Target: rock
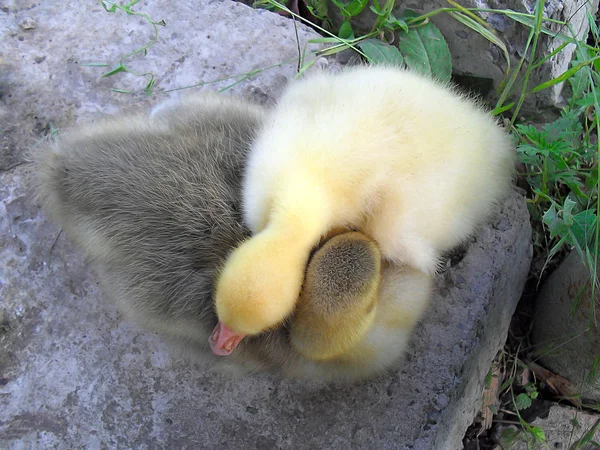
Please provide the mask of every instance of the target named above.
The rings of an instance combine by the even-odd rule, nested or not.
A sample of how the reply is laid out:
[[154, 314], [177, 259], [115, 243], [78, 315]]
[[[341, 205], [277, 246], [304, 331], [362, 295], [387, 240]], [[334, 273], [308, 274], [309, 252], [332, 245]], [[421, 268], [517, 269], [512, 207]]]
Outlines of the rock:
[[30, 17], [26, 17], [24, 18], [18, 22], [19, 27], [24, 30], [30, 30], [35, 29], [36, 25], [36, 21], [32, 18]]
[[[25, 177], [29, 167], [22, 164], [0, 172], [0, 381], [0, 443], [9, 447], [70, 447], [315, 448], [376, 448], [459, 449], [465, 431], [479, 409], [483, 382], [494, 355], [504, 344], [510, 319], [522, 290], [531, 259], [530, 224], [524, 199], [516, 192], [500, 207], [498, 216], [473, 239], [462, 259], [458, 256], [436, 279], [436, 292], [426, 319], [418, 326], [404, 363], [395, 371], [353, 386], [326, 385], [277, 379], [261, 374], [237, 380], [204, 371], [178, 356], [158, 337], [126, 322], [98, 290], [94, 274], [63, 235], [55, 241], [58, 232], [26, 195]], [[145, 97], [140, 79], [123, 73], [100, 79], [105, 68], [83, 66], [83, 61], [118, 61], [120, 56], [148, 40], [153, 28], [139, 18], [105, 12], [101, 7], [59, 8], [60, 2], [26, 2], [27, 13], [36, 19], [37, 29], [22, 41], [12, 28], [21, 5], [0, 16], [0, 37], [8, 55], [20, 55], [2, 99], [14, 126], [7, 132], [18, 156], [52, 127], [60, 128], [107, 114], [153, 104], [164, 98], [163, 90], [219, 79], [280, 63], [297, 56], [296, 31], [291, 20], [229, 1], [204, 1], [136, 5], [167, 26], [159, 28], [159, 43], [150, 49], [147, 57], [132, 61], [133, 68], [158, 74], [153, 97]], [[295, 62], [268, 70], [237, 84], [231, 91], [265, 103], [272, 102], [295, 71]], [[297, 25], [301, 49], [315, 34], [309, 28]], [[135, 90], [134, 96], [111, 92], [112, 86]], [[203, 88], [222, 88], [235, 81], [228, 79]], [[39, 54], [48, 56], [42, 65], [34, 63]]]
[[[540, 427], [544, 432], [547, 448], [556, 449], [564, 449], [579, 448], [583, 450], [590, 450], [598, 448], [590, 443], [584, 444], [580, 447], [575, 447], [576, 442], [582, 439], [586, 433], [591, 432], [591, 439], [600, 442], [600, 430], [597, 428], [595, 433], [592, 432], [594, 427], [600, 420], [600, 414], [596, 414], [559, 404], [548, 405], [548, 412], [532, 421], [529, 425]], [[529, 435], [525, 432], [521, 431], [514, 426], [506, 427], [514, 431], [509, 433], [515, 436], [514, 441], [514, 446], [507, 445], [503, 448], [511, 448], [514, 450], [527, 450], [531, 448], [543, 448], [539, 442], [532, 447], [527, 445]]]
[[[455, 74], [493, 79], [496, 89], [501, 84], [506, 72], [506, 60], [501, 50], [477, 33], [459, 22], [444, 12], [431, 17], [431, 21], [439, 28], [448, 44]], [[545, 16], [557, 20], [567, 21], [575, 32], [578, 40], [585, 40], [589, 30], [586, 12], [594, 16], [598, 8], [598, 0], [555, 0], [545, 2]], [[530, 29], [503, 14], [493, 13], [477, 13], [491, 25], [506, 46], [511, 58], [511, 68], [514, 69], [523, 55]], [[534, 73], [528, 84], [530, 89], [543, 82], [558, 76], [567, 70], [576, 48], [574, 44], [570, 44], [559, 53], [551, 58]], [[564, 85], [560, 83], [533, 96], [528, 96], [521, 113], [528, 113], [540, 118], [539, 112], [563, 104], [562, 96]], [[458, 3], [465, 8], [496, 9], [500, 10], [511, 9], [518, 12], [534, 14], [536, 0], [463, 0]], [[410, 9], [419, 14], [450, 6], [446, 0], [417, 0], [410, 2], [401, 1], [395, 3], [393, 14], [397, 17], [402, 17], [405, 9]], [[536, 61], [556, 50], [563, 42], [559, 39], [552, 39], [542, 36], [536, 52]], [[366, 7], [356, 20], [361, 30], [369, 31], [375, 22], [376, 15]], [[336, 18], [335, 23], [339, 26], [343, 20], [334, 4], [329, 3], [329, 12]], [[568, 34], [568, 29], [555, 25], [546, 25], [554, 32]], [[489, 97], [495, 101], [497, 98], [493, 90]]]
[[536, 299], [536, 307], [533, 319], [533, 332], [532, 336], [542, 364], [552, 371], [566, 378], [581, 391], [582, 397], [600, 402], [600, 380], [598, 376], [590, 378], [596, 358], [600, 355], [600, 334], [597, 326], [591, 322], [594, 313], [600, 304], [600, 296], [596, 288], [593, 296], [590, 284], [590, 271], [584, 264], [576, 251], [572, 251], [568, 256], [543, 284]]
[[[0, 163], [0, 170], [13, 166], [22, 160], [22, 155], [14, 153], [17, 141], [20, 149], [35, 146], [37, 141], [52, 128], [59, 129], [76, 121], [88, 121], [100, 115], [154, 104], [170, 96], [184, 95], [191, 91], [224, 89], [233, 85], [229, 92], [266, 103], [277, 96], [287, 81], [296, 73], [298, 53], [295, 28], [290, 21], [268, 11], [251, 11], [244, 5], [233, 2], [203, 2], [201, 7], [190, 1], [165, 7], [149, 4], [142, 10], [158, 22], [164, 20], [167, 26], [158, 26], [158, 42], [150, 48], [145, 58], [139, 55], [125, 60], [127, 67], [139, 73], [152, 73], [157, 75], [152, 97], [143, 92], [149, 78], [123, 72], [102, 79], [103, 74], [116, 67], [124, 55], [149, 43], [153, 36], [153, 26], [144, 19], [122, 13], [107, 13], [97, 1], [83, 8], [65, 8], [59, 1], [31, 2], [17, 2], [9, 14], [0, 14], [0, 37], [2, 41], [0, 68], [0, 96], [9, 115], [4, 121], [0, 116], [0, 129], [11, 129], [12, 140], [10, 144], [11, 164]], [[318, 37], [310, 28], [301, 25], [297, 27], [301, 50], [306, 48], [307, 62], [311, 60], [311, 51], [320, 47], [307, 43], [308, 39]], [[33, 33], [20, 33], [16, 18], [24, 10], [37, 24]], [[335, 64], [319, 59], [313, 67]], [[114, 92], [110, 89], [120, 89], [133, 92], [128, 94]], [[269, 95], [256, 95], [257, 87]], [[106, 68], [88, 64], [107, 64]], [[265, 28], [272, 31], [264, 35]], [[134, 9], [142, 7], [140, 2]]]

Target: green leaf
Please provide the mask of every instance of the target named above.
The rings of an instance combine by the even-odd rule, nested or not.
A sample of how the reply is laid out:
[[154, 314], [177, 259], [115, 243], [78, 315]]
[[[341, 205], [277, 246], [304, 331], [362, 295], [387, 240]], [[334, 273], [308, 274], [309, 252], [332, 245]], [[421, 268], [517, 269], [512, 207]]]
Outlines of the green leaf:
[[397, 19], [394, 15], [390, 14], [385, 25], [386, 27], [391, 28], [395, 30], [400, 29], [407, 33], [409, 32], [409, 27], [407, 23], [403, 20], [401, 19]]
[[529, 429], [530, 432], [536, 440], [536, 441], [540, 442], [544, 442], [546, 441], [544, 432], [542, 428], [538, 426], [531, 426]]
[[558, 235], [564, 232], [565, 228], [562, 219], [558, 217], [558, 213], [554, 204], [552, 204], [548, 210], [544, 213], [543, 218], [543, 222], [548, 228], [550, 232], [550, 237], [553, 238]]
[[587, 107], [589, 106], [593, 106], [596, 104], [595, 100], [596, 98], [600, 98], [600, 88], [596, 88], [591, 92], [587, 93], [583, 98], [577, 99], [576, 104], [579, 106]]
[[586, 248], [593, 236], [594, 238], [597, 219], [596, 213], [592, 210], [586, 210], [572, 217], [572, 224], [570, 228], [571, 239], [569, 239], [571, 245], [578, 245], [582, 248]]
[[379, 2], [377, 0], [373, 0], [373, 3], [370, 7], [369, 5], [369, 9], [379, 16], [381, 16], [385, 15], [385, 11], [381, 11], [381, 6], [379, 6]]
[[575, 207], [576, 203], [570, 198], [566, 198], [563, 205], [563, 219], [566, 221], [570, 221], [571, 219], [573, 208]]
[[[116, 6], [115, 4], [105, 1], [107, 0], [102, 0], [101, 3], [105, 11], [112, 13], [116, 12], [117, 7]], [[111, 5], [111, 7], [109, 9], [107, 5]]]
[[551, 197], [550, 197], [546, 194], [538, 189], [534, 189], [534, 193], [537, 195], [538, 195], [546, 200], [551, 203], [555, 205], [555, 203], [552, 199]]
[[[582, 98], [588, 91], [588, 87], [590, 87], [591, 71], [591, 67], [587, 66], [582, 68], [576, 73], [568, 79], [572, 92], [572, 98], [570, 101], [571, 105], [574, 99], [575, 100]], [[590, 59], [589, 52], [584, 48], [578, 48], [576, 50], [576, 54], [573, 63], [573, 65], [580, 61], [584, 61]]]
[[528, 408], [531, 406], [532, 402], [531, 398], [526, 393], [522, 393], [517, 396], [516, 401], [516, 406], [519, 410], [523, 410]]
[[539, 155], [538, 148], [533, 146], [529, 144], [523, 144], [517, 147], [519, 159], [524, 164], [532, 166], [539, 166], [541, 163], [541, 159]]
[[409, 32], [399, 37], [399, 48], [408, 67], [421, 73], [435, 77], [442, 81], [449, 81], [451, 77], [452, 67], [451, 60], [451, 56], [446, 42], [438, 28], [430, 22], [425, 25], [417, 28], [410, 29]]
[[581, 202], [585, 202], [589, 199], [588, 195], [583, 192], [582, 189], [584, 185], [581, 181], [576, 175], [571, 172], [567, 172], [560, 177], [560, 181], [567, 185], [571, 191], [569, 195], [573, 194], [577, 200]]
[[328, 17], [328, 11], [327, 0], [307, 0], [305, 3], [311, 14], [315, 17], [321, 20], [326, 20]]
[[359, 14], [366, 7], [369, 2], [369, 0], [353, 0], [346, 8], [347, 12], [349, 13], [351, 17], [353, 17]]
[[346, 7], [347, 5], [343, 3], [338, 0], [331, 0], [333, 4], [337, 7], [345, 18], [348, 19], [350, 18], [350, 15], [346, 9]]
[[339, 37], [343, 39], [354, 39], [354, 34], [351, 23], [349, 19], [346, 19], [341, 25], [338, 34]]
[[383, 64], [404, 67], [404, 60], [402, 55], [397, 48], [378, 39], [368, 39], [363, 41], [358, 45], [367, 57], [371, 60], [373, 64]]
[[590, 12], [591, 11], [586, 11], [586, 16], [588, 20], [588, 24], [593, 37], [596, 41], [600, 40], [600, 29], [599, 31], [598, 25], [595, 18]]
[[123, 65], [119, 65], [118, 67], [102, 75], [103, 79], [104, 77], [108, 77], [116, 74], [120, 72], [126, 72], [127, 70]]

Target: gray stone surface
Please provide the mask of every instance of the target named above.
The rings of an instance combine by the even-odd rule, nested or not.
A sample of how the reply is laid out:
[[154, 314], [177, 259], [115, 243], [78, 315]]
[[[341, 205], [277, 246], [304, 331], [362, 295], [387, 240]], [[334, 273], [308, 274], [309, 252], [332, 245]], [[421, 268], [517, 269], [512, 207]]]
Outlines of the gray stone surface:
[[[175, 5], [154, 2], [138, 3], [137, 8], [157, 21], [164, 20], [167, 26], [159, 27], [159, 39], [145, 58], [136, 56], [126, 60], [127, 66], [140, 73], [153, 72], [157, 78], [153, 97], [147, 97], [143, 90], [148, 79], [125, 73], [103, 78], [102, 74], [117, 66], [122, 56], [147, 44], [153, 36], [153, 28], [145, 19], [120, 13], [108, 13], [96, 2], [66, 6], [59, 0], [38, 1], [34, 0], [0, 0], [0, 95], [4, 103], [0, 115], [0, 129], [10, 131], [3, 134], [0, 150], [0, 171], [21, 162], [20, 150], [53, 126], [58, 128], [79, 121], [87, 121], [100, 115], [152, 104], [174, 95], [185, 95], [192, 90], [176, 90], [186, 87], [228, 78], [222, 81], [193, 89], [223, 89], [242, 79], [245, 74], [298, 58], [298, 46], [307, 53], [307, 61], [311, 61], [310, 52], [317, 46], [307, 45], [307, 39], [318, 37], [310, 28], [299, 25], [297, 29], [300, 42], [296, 43], [295, 29], [292, 22], [267, 11], [254, 11], [242, 4], [222, 1], [179, 2]], [[296, 73], [297, 60], [277, 68], [266, 70], [231, 88], [229, 92], [266, 103], [280, 92], [287, 80]], [[115, 93], [109, 89], [132, 90], [134, 94]], [[109, 64], [107, 68], [88, 65], [97, 63]], [[320, 59], [316, 66], [327, 64], [326, 60]]]
[[[105, 13], [97, 4], [64, 7], [64, 2], [25, 0], [6, 3], [0, 9], [0, 53], [1, 124], [0, 185], [0, 447], [17, 448], [375, 448], [456, 449], [480, 405], [482, 384], [492, 359], [505, 340], [508, 324], [523, 287], [531, 256], [529, 219], [523, 198], [517, 192], [506, 201], [494, 223], [477, 234], [466, 254], [438, 276], [434, 298], [425, 321], [417, 328], [404, 364], [396, 371], [353, 386], [330, 386], [282, 380], [260, 375], [234, 380], [201, 369], [174, 354], [160, 338], [125, 322], [98, 290], [93, 272], [63, 236], [52, 245], [58, 232], [27, 197], [24, 178], [29, 167], [21, 164], [23, 150], [38, 140], [51, 123], [59, 128], [94, 117], [160, 101], [162, 96], [127, 95], [110, 92], [107, 88], [139, 83], [129, 75], [99, 79], [100, 69], [81, 65], [83, 61], [115, 60], [151, 31], [139, 18]], [[145, 59], [136, 61], [138, 70], [154, 70], [158, 76], [157, 90], [178, 87], [272, 65], [297, 55], [293, 23], [272, 13], [254, 11], [239, 3], [207, 1], [137, 4], [157, 20], [166, 20], [159, 42]], [[233, 92], [269, 102], [294, 72], [294, 64], [262, 73], [236, 86]], [[300, 25], [301, 48], [312, 32]]]
[[584, 398], [600, 401], [600, 376], [591, 377], [595, 359], [600, 356], [600, 334], [598, 328], [591, 321], [600, 306], [600, 296], [597, 289], [593, 293], [590, 284], [590, 272], [576, 251], [572, 252], [548, 278], [542, 286], [536, 299], [536, 308], [533, 322], [534, 326], [532, 336], [537, 350], [541, 357], [541, 363], [554, 372], [568, 379]]
[[[596, 430], [596, 433], [591, 433], [594, 427], [600, 419], [600, 414], [583, 411], [567, 406], [560, 404], [554, 403], [549, 405], [547, 413], [533, 420], [530, 424], [541, 428], [544, 432], [547, 448], [554, 449], [565, 449], [593, 450], [598, 448], [591, 443], [583, 444], [579, 447], [574, 446], [589, 432], [593, 435], [591, 439], [600, 444], [600, 430]], [[516, 439], [513, 450], [528, 450], [532, 448], [542, 448], [540, 443], [533, 444], [530, 436], [522, 431]], [[515, 430], [518, 430], [516, 426], [505, 427]]]
[[[497, 88], [504, 77], [506, 69], [506, 60], [501, 50], [476, 32], [465, 26], [446, 13], [441, 13], [431, 18], [432, 22], [439, 27], [448, 44], [452, 57], [453, 69], [457, 74], [489, 78], [493, 79]], [[586, 14], [588, 10], [593, 16], [598, 8], [598, 0], [554, 0], [545, 2], [545, 16], [557, 20], [568, 21], [578, 39], [584, 41], [589, 30]], [[511, 58], [511, 68], [515, 67], [522, 56], [526, 45], [530, 29], [502, 14], [494, 13], [479, 13], [487, 22], [506, 45]], [[530, 89], [540, 83], [556, 77], [567, 70], [575, 49], [575, 44], [570, 44], [558, 54], [552, 57], [539, 69], [534, 72], [529, 84]], [[520, 12], [533, 14], [536, 0], [463, 0], [458, 2], [463, 7], [501, 10], [508, 9]], [[531, 114], [563, 103], [562, 95], [565, 84], [561, 83], [527, 98], [522, 111]], [[411, 9], [420, 14], [443, 8], [451, 7], [446, 0], [420, 0], [406, 1], [400, 0], [395, 2], [394, 13], [396, 17], [402, 17], [404, 9]], [[543, 36], [536, 51], [537, 60], [557, 49], [563, 41], [559, 38], [551, 38]], [[359, 16], [359, 22], [365, 30], [370, 30], [375, 20], [375, 15], [367, 7]], [[547, 23], [552, 32], [570, 35], [569, 29]], [[330, 4], [330, 12], [336, 16], [336, 7]], [[337, 14], [337, 24], [341, 23], [341, 17]], [[497, 98], [492, 92], [491, 98]]]

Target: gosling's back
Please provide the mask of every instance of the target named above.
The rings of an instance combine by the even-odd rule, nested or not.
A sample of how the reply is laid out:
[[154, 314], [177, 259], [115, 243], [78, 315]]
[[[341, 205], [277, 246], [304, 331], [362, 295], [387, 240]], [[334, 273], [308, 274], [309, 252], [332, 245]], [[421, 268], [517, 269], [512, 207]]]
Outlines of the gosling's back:
[[131, 316], [153, 328], [191, 340], [203, 347], [216, 320], [212, 311], [212, 292], [216, 273], [229, 251], [249, 234], [243, 225], [238, 207], [242, 172], [248, 146], [262, 117], [262, 109], [240, 101], [233, 101], [224, 96], [203, 96], [159, 109], [149, 118], [144, 115], [107, 120], [64, 136], [38, 156], [38, 192], [47, 211], [96, 264], [104, 290]]
[[244, 215], [253, 232], [264, 226], [272, 204], [278, 204], [278, 193], [292, 191], [290, 174], [311, 181], [323, 195], [307, 204], [321, 205], [329, 211], [329, 226], [352, 224], [377, 240], [384, 256], [400, 263], [407, 263], [425, 270], [432, 270], [439, 253], [450, 249], [462, 241], [487, 217], [497, 201], [504, 196], [510, 187], [514, 153], [508, 134], [474, 101], [459, 94], [452, 88], [406, 70], [384, 67], [359, 67], [336, 74], [325, 73], [309, 76], [290, 85], [262, 128], [252, 148], [244, 190]]

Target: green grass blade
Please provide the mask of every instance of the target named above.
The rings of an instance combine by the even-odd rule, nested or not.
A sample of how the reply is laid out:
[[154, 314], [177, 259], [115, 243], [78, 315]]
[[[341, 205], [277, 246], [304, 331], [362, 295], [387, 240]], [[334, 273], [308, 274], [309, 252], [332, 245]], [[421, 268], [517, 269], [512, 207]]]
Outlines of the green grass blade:
[[500, 107], [497, 107], [490, 113], [495, 116], [498, 115], [499, 115], [506, 111], [510, 110], [515, 104], [515, 102], [512, 102], [508, 104]]
[[103, 74], [102, 77], [103, 78], [115, 75], [116, 74], [122, 72], [127, 72], [126, 66], [120, 65], [119, 66], [112, 70]]
[[538, 92], [565, 81], [578, 72], [582, 68], [592, 63], [600, 58], [600, 56], [597, 56], [574, 66], [570, 68], [557, 77], [551, 80], [544, 82], [532, 89], [531, 93]]
[[571, 446], [571, 450], [576, 450], [581, 448], [585, 445], [590, 443], [594, 438], [596, 434], [600, 429], [600, 419], [598, 419], [588, 430], [582, 437]]

